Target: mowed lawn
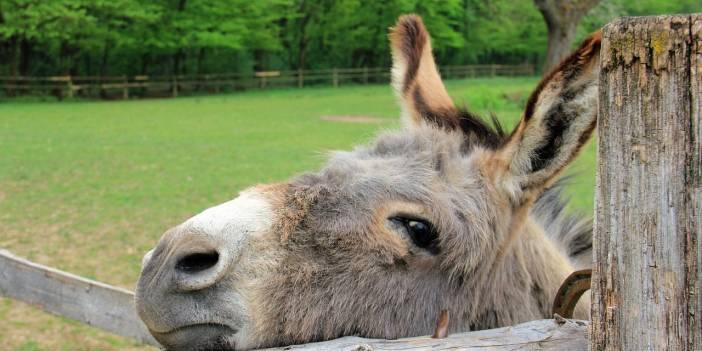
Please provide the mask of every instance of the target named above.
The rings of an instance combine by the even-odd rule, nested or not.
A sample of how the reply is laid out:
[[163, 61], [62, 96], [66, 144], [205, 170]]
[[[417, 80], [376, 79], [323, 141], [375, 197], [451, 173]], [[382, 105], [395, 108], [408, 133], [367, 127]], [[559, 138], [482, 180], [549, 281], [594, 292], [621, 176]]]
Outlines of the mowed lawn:
[[[399, 111], [389, 85], [330, 88], [313, 88], [249, 92], [215, 96], [109, 102], [0, 102], [0, 246], [34, 261], [132, 290], [138, 275], [141, 256], [153, 246], [164, 231], [206, 208], [233, 198], [241, 190], [254, 184], [279, 181], [323, 165], [328, 150], [351, 148], [355, 144], [370, 142], [379, 130], [398, 128]], [[90, 350], [147, 349], [130, 341], [60, 318], [54, 317], [18, 302], [0, 298], [0, 350]], [[456, 102], [484, 115], [495, 112], [509, 129], [514, 125], [537, 78], [495, 78], [449, 81], [448, 88]], [[591, 214], [593, 203], [595, 148], [592, 142], [570, 170], [578, 173], [569, 189], [573, 210]], [[322, 116], [365, 116], [378, 118], [377, 123], [354, 123], [323, 120]]]

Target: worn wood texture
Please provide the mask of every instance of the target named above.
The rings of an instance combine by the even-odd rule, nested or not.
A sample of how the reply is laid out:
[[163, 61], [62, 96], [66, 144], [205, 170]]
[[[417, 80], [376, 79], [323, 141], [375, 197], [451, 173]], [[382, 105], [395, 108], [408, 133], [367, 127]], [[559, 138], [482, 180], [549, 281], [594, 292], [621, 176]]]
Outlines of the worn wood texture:
[[5, 250], [0, 249], [0, 296], [4, 296], [31, 304], [53, 314], [65, 317], [123, 336], [151, 345], [159, 345], [148, 332], [136, 313], [134, 305], [134, 296], [132, 292], [37, 264], [18, 257]]
[[700, 283], [702, 263], [702, 133], [700, 111], [702, 107], [702, 42], [701, 38], [702, 14], [673, 16], [625, 18], [604, 27], [601, 60], [599, 122], [599, 148], [594, 243], [594, 264], [592, 284], [592, 350], [702, 350], [702, 337]]
[[267, 349], [269, 351], [295, 350], [300, 351], [328, 351], [335, 350], [339, 351], [402, 350], [455, 350], [478, 351], [537, 350], [585, 351], [589, 345], [586, 336], [587, 322], [583, 321], [565, 320], [558, 322], [554, 320], [537, 320], [509, 327], [455, 334], [439, 339], [428, 337], [419, 337], [390, 340], [367, 339], [356, 337], [346, 337], [324, 342]]

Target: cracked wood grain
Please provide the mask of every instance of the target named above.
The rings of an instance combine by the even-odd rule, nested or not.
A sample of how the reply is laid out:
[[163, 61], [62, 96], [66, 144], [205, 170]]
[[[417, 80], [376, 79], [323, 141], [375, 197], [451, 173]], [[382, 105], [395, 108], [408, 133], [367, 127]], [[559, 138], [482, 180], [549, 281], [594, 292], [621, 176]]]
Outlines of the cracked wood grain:
[[702, 263], [702, 133], [700, 112], [702, 108], [702, 14], [672, 16], [625, 18], [604, 27], [601, 57], [599, 124], [599, 149], [594, 240], [594, 262], [592, 282], [592, 350], [702, 350], [702, 339], [700, 283]]

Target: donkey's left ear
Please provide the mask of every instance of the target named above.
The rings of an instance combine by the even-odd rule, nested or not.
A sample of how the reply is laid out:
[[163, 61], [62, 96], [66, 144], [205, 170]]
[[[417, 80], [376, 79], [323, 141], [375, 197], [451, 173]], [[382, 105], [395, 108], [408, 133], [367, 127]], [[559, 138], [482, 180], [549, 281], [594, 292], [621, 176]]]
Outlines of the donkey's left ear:
[[458, 112], [448, 94], [442, 82], [433, 57], [429, 35], [420, 17], [416, 15], [404, 15], [399, 18], [396, 26], [391, 29], [390, 37], [393, 61], [392, 76], [392, 84], [399, 98], [403, 116], [403, 123], [411, 125], [426, 123], [441, 127], [454, 128], [458, 122]]
[[601, 34], [597, 31], [584, 41], [579, 48], [541, 81], [529, 99], [522, 118], [519, 124], [502, 147], [496, 151], [496, 160], [490, 164], [497, 167], [495, 176], [500, 180], [515, 202], [522, 203], [532, 201], [545, 187], [549, 186], [559, 172], [570, 163], [589, 139], [596, 125], [598, 102], [599, 57]]

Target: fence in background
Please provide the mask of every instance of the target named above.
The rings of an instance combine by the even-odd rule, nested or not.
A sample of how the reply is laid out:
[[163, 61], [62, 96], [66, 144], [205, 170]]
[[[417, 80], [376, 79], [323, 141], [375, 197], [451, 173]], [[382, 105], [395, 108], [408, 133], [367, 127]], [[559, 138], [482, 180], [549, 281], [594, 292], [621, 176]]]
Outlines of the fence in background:
[[[0, 77], [0, 94], [5, 97], [29, 95], [51, 95], [61, 98], [83, 97], [88, 98], [119, 99], [128, 99], [132, 97], [176, 97], [182, 94], [199, 93], [214, 93], [278, 87], [301, 87], [315, 85], [329, 85], [336, 87], [346, 84], [373, 84], [390, 82], [390, 68], [360, 68], [340, 69], [336, 69], [255, 72], [250, 74], [209, 74], [169, 76], [79, 76], [25, 77]], [[481, 65], [445, 66], [440, 69], [445, 79], [455, 79], [477, 77], [512, 76], [527, 76], [536, 74], [535, 66], [526, 64], [520, 65]]]

